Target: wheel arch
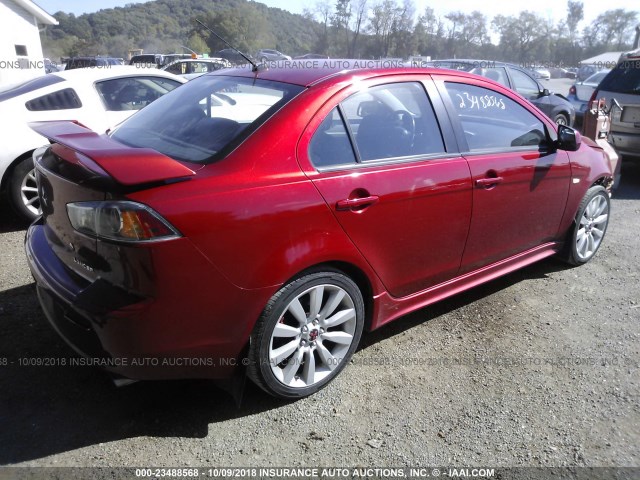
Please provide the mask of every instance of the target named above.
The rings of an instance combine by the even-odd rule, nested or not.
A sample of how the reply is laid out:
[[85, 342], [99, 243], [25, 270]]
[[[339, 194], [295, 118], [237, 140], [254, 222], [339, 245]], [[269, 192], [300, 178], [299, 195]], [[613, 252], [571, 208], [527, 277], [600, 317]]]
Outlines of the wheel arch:
[[326, 271], [332, 271], [343, 274], [350, 278], [356, 285], [362, 294], [365, 310], [365, 320], [364, 327], [366, 331], [370, 330], [371, 322], [372, 324], [374, 310], [373, 293], [373, 286], [369, 277], [361, 268], [352, 263], [336, 260], [334, 261], [326, 261], [307, 267], [283, 282], [282, 286], [286, 285], [291, 282], [308, 274]]
[[32, 156], [35, 149], [32, 149], [20, 155], [13, 160], [8, 166], [4, 172], [1, 180], [0, 181], [0, 191], [6, 191], [7, 185], [14, 169], [16, 168], [16, 166], [24, 160]]

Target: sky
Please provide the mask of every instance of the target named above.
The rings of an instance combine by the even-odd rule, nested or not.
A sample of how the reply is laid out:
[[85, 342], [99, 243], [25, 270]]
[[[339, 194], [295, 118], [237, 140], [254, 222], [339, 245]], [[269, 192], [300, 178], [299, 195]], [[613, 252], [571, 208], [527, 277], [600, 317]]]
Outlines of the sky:
[[[438, 2], [434, 0], [413, 0], [416, 7], [417, 14], [421, 14], [427, 6], [431, 6], [437, 14], [443, 16], [449, 12], [454, 11], [470, 12], [474, 10], [480, 10], [491, 19], [497, 14], [510, 15], [518, 15], [521, 10], [527, 9], [557, 21], [566, 17], [566, 0], [536, 0], [524, 3], [510, 1], [495, 1], [485, 2], [480, 6], [478, 0], [446, 0], [446, 7], [441, 6], [443, 2]], [[137, 2], [130, 0], [35, 0], [36, 3], [49, 13], [53, 14], [60, 10], [78, 15], [93, 12], [103, 8], [111, 8]], [[580, 30], [605, 10], [620, 8], [632, 9], [640, 11], [637, 0], [584, 0], [584, 22], [579, 26]], [[294, 13], [301, 13], [306, 8], [312, 9], [316, 0], [261, 0], [260, 3], [290, 11]], [[377, 3], [376, 0], [368, 0], [372, 4]]]

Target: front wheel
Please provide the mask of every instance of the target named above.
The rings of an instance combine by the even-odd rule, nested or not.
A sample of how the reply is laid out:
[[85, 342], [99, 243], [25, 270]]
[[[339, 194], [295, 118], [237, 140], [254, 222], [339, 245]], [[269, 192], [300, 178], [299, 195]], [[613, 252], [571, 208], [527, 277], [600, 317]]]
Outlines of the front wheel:
[[562, 113], [558, 113], [560, 114], [557, 114], [554, 120], [557, 125], [564, 125], [569, 126], [569, 121], [568, 117], [564, 114]]
[[357, 347], [362, 333], [364, 322], [364, 304], [361, 293], [356, 284], [342, 273], [328, 271], [306, 275], [282, 287], [270, 300], [257, 323], [251, 336], [248, 375], [259, 386], [271, 395], [287, 399], [301, 398], [315, 393], [335, 378], [346, 365]]
[[15, 212], [23, 218], [32, 221], [41, 214], [40, 204], [37, 187], [34, 167], [32, 158], [29, 156], [23, 160], [14, 167], [9, 180], [8, 191], [10, 202]]
[[610, 201], [608, 193], [602, 186], [597, 185], [590, 188], [581, 202], [576, 215], [573, 228], [568, 240], [566, 248], [566, 260], [573, 265], [580, 265], [586, 263], [594, 256], [601, 244], [608, 226], [610, 209]]

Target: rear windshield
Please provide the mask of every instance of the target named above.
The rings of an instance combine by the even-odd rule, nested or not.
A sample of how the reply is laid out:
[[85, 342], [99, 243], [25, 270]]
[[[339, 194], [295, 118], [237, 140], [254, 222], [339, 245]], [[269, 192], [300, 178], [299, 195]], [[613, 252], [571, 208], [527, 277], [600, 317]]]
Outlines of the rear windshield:
[[599, 89], [603, 91], [625, 94], [640, 94], [640, 60], [631, 59], [621, 61], [601, 82]]
[[112, 138], [129, 146], [150, 148], [178, 160], [200, 163], [207, 163], [223, 157], [303, 89], [303, 87], [277, 82], [236, 77], [214, 76], [203, 76], [190, 82], [162, 97], [122, 123], [112, 134]]

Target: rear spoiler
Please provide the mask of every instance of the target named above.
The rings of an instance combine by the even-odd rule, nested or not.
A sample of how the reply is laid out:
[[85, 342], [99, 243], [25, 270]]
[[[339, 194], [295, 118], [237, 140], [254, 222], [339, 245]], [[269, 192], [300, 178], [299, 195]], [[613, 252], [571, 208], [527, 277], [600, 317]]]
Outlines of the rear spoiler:
[[161, 182], [178, 179], [186, 179], [196, 173], [181, 163], [152, 149], [130, 147], [122, 144], [105, 135], [100, 135], [75, 122], [67, 121], [53, 121], [51, 122], [35, 122], [29, 123], [30, 128], [54, 143], [59, 144], [73, 151], [65, 154], [64, 149], [54, 152], [59, 155], [62, 153], [65, 160], [80, 163], [85, 167], [100, 174], [107, 174], [121, 185], [129, 186]]

